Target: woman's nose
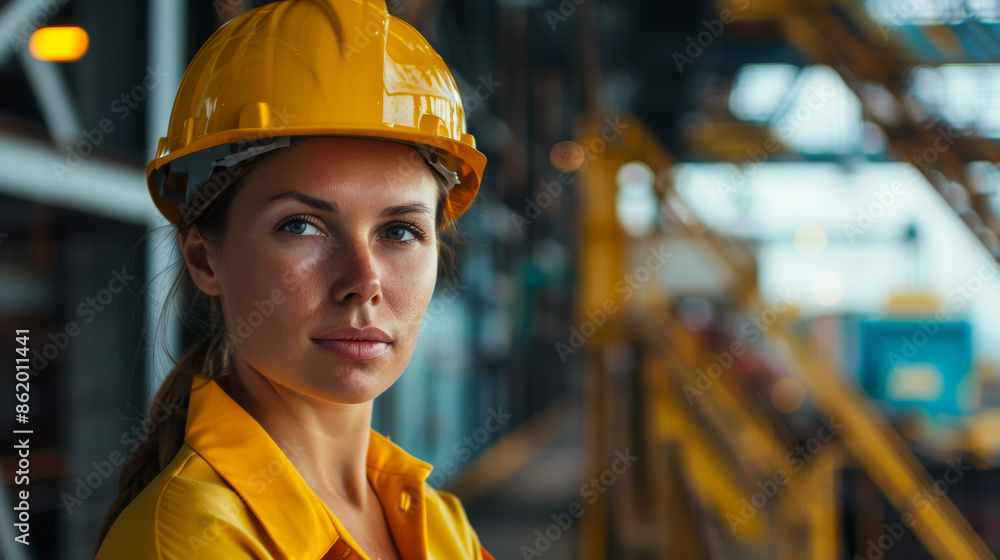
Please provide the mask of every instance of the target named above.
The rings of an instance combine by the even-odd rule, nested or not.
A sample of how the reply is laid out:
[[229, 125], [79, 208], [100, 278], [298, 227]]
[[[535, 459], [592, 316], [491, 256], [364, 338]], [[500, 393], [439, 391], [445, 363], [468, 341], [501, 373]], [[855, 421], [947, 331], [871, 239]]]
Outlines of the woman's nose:
[[332, 265], [335, 270], [331, 276], [336, 279], [333, 296], [336, 302], [358, 299], [361, 304], [370, 302], [374, 304], [381, 302], [381, 287], [378, 266], [369, 244], [362, 240], [354, 239], [341, 245], [332, 255]]

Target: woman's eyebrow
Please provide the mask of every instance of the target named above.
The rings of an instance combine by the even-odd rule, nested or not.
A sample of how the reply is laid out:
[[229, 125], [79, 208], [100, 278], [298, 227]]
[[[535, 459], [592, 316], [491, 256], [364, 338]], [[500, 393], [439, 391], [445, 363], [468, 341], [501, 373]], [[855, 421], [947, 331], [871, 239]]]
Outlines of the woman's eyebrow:
[[[264, 203], [269, 203], [278, 199], [289, 198], [301, 201], [303, 203], [318, 209], [338, 213], [338, 208], [336, 202], [331, 202], [295, 191], [289, 191], [268, 198]], [[425, 203], [415, 201], [399, 205], [391, 206], [382, 211], [381, 216], [394, 216], [413, 213], [417, 213], [432, 214], [431, 210]]]
[[389, 207], [382, 211], [382, 216], [393, 216], [414, 213], [423, 213], [430, 214], [432, 213], [429, 207], [425, 204], [421, 202], [411, 202], [404, 204]]
[[337, 203], [333, 203], [295, 191], [290, 191], [270, 197], [264, 202], [266, 204], [276, 200], [284, 198], [290, 198], [298, 200], [308, 205], [318, 209], [338, 213]]

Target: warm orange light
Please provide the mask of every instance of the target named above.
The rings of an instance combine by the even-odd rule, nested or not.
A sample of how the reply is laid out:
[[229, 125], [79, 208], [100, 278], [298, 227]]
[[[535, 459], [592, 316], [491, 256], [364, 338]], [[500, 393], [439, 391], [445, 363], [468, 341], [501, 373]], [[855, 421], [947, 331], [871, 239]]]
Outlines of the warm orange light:
[[578, 144], [572, 141], [567, 141], [558, 142], [550, 151], [550, 161], [553, 166], [561, 171], [568, 172], [575, 171], [583, 165], [585, 158], [585, 154], [583, 148]]
[[800, 380], [789, 378], [784, 378], [777, 382], [773, 387], [771, 393], [771, 399], [773, 404], [778, 411], [784, 413], [790, 413], [797, 410], [804, 404], [806, 396], [805, 388]]
[[34, 32], [29, 41], [29, 50], [33, 57], [40, 60], [59, 62], [75, 61], [79, 59], [87, 52], [89, 45], [89, 37], [86, 31], [80, 27], [70, 26], [43, 27]]

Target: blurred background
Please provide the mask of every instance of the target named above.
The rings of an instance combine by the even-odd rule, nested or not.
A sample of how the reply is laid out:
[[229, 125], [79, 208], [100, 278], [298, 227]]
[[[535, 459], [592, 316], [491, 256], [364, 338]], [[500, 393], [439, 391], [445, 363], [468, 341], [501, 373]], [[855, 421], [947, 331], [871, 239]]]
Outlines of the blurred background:
[[[459, 495], [484, 545], [497, 558], [813, 558], [993, 558], [1000, 549], [1000, 267], [1000, 169], [1000, 3], [987, 0], [752, 0], [676, 2], [587, 0], [388, 0], [389, 10], [419, 28], [449, 64], [463, 93], [470, 129], [490, 163], [476, 204], [460, 219], [459, 274], [440, 279], [411, 362], [396, 385], [376, 400], [374, 427], [435, 468], [428, 482]], [[100, 522], [116, 493], [121, 460], [143, 436], [142, 418], [170, 365], [164, 346], [177, 356], [194, 336], [176, 320], [163, 334], [152, 328], [180, 257], [145, 188], [144, 168], [166, 126], [179, 80], [196, 49], [226, 20], [266, 2], [247, 0], [7, 0], [0, 3], [0, 324], [5, 410], [14, 411], [18, 329], [30, 330], [30, 484], [17, 483], [16, 415], [3, 413], [1, 551], [5, 558], [89, 558]], [[14, 543], [17, 493], [30, 488], [30, 547]]]

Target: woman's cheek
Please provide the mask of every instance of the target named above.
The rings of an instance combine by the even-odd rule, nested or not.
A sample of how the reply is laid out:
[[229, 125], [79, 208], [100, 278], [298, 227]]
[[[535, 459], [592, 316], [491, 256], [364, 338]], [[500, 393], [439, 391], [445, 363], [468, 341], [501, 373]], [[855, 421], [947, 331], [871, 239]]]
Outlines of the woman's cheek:
[[269, 268], [281, 271], [278, 278], [281, 288], [290, 292], [298, 292], [312, 280], [312, 276], [316, 273], [315, 268], [328, 257], [330, 251], [318, 251], [310, 252], [299, 251], [284, 255], [269, 264]]
[[231, 327], [239, 340], [248, 341], [260, 332], [280, 332], [281, 326], [282, 318], [288, 315], [288, 307], [293, 294], [301, 280], [296, 270], [290, 266], [286, 259], [272, 251], [262, 251], [255, 254], [246, 253], [239, 267], [233, 267], [238, 272], [230, 281], [233, 298], [230, 304]]
[[399, 278], [409, 279], [401, 285], [394, 285], [394, 288], [398, 288], [398, 292], [393, 292], [399, 294], [397, 301], [401, 302], [403, 309], [402, 314], [414, 333], [418, 331], [421, 322], [433, 298], [436, 276], [436, 268], [429, 271], [425, 269], [421, 271], [415, 271], [410, 275], [399, 275]]

